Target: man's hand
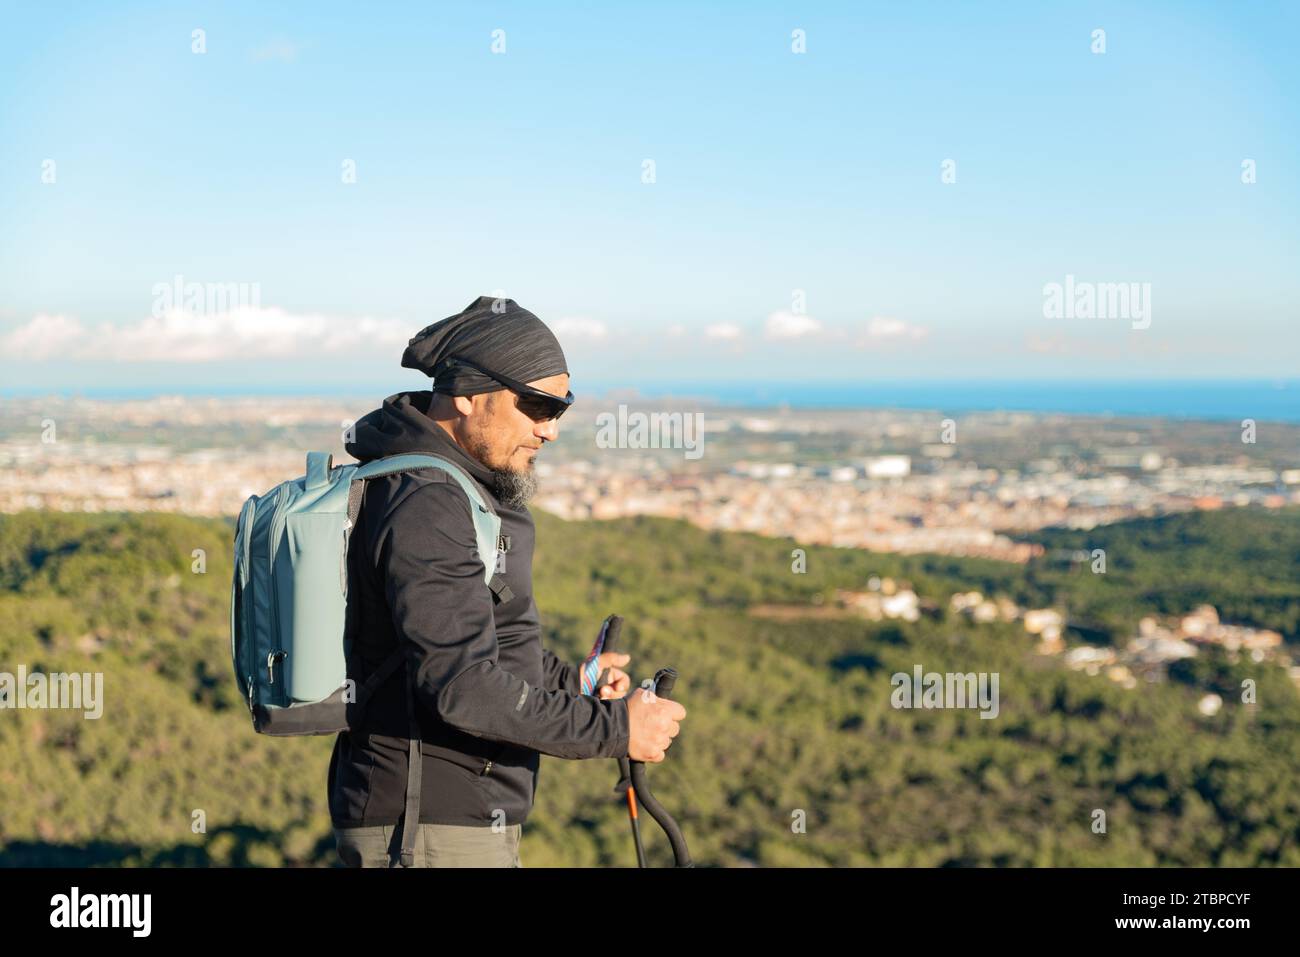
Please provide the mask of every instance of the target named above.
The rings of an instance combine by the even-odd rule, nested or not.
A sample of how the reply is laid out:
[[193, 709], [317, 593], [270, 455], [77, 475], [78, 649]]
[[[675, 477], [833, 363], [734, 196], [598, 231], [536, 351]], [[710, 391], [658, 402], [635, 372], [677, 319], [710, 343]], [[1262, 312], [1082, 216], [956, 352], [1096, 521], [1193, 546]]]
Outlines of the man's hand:
[[651, 688], [642, 688], [628, 698], [629, 740], [628, 757], [634, 760], [657, 763], [663, 761], [667, 749], [680, 730], [679, 722], [686, 716], [686, 709], [678, 702], [657, 696]]
[[631, 685], [630, 677], [616, 665], [627, 665], [630, 661], [630, 655], [616, 652], [604, 652], [597, 659], [598, 674], [608, 668], [607, 683], [600, 685], [597, 690], [597, 698], [604, 700], [612, 700], [624, 697], [630, 689]]

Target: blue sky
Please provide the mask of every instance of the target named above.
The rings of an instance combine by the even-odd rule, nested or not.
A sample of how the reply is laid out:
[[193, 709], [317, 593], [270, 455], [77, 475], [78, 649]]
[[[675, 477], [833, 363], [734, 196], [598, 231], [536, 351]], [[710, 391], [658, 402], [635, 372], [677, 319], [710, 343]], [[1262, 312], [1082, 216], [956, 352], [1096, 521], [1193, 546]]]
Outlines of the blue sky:
[[[365, 387], [418, 387], [422, 377], [397, 365], [405, 338], [484, 294], [506, 294], [559, 328], [576, 388], [710, 380], [1293, 378], [1300, 367], [1299, 69], [1292, 48], [1300, 19], [1296, 4], [692, 4], [602, 6], [591, 4], [80, 4], [0, 6], [0, 389], [227, 388], [297, 385], [329, 392], [341, 378]], [[1138, 329], [1126, 318], [1045, 318], [1043, 286], [1075, 281], [1149, 283], [1150, 326]], [[158, 288], [180, 276], [185, 284], [245, 283], [257, 301], [243, 309], [160, 307]], [[806, 53], [792, 53], [792, 30], [804, 30]], [[1245, 159], [1255, 161], [1257, 182], [1241, 182]], [[1094, 29], [1105, 30], [1105, 53], [1092, 53]], [[955, 161], [955, 182], [942, 182], [943, 161]]]

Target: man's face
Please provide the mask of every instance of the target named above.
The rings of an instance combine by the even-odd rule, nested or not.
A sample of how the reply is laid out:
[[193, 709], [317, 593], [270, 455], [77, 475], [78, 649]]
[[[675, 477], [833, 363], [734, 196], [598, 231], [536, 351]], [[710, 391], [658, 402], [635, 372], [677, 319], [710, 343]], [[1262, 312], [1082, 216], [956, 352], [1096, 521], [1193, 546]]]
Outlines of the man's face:
[[[531, 472], [538, 451], [544, 443], [558, 438], [558, 421], [554, 419], [536, 423], [517, 408], [515, 392], [503, 389], [472, 396], [473, 412], [461, 420], [463, 431], [462, 445], [477, 459], [492, 470], [500, 472]], [[569, 374], [560, 374], [526, 383], [532, 387], [562, 398], [568, 393]]]

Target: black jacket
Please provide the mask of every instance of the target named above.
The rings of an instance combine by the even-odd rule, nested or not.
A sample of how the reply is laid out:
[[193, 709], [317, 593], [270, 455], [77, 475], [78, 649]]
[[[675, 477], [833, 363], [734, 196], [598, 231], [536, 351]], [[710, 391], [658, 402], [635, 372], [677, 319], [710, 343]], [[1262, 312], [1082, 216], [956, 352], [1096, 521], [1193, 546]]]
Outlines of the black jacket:
[[[347, 451], [361, 461], [406, 452], [428, 452], [448, 458], [474, 477], [498, 512], [510, 543], [503, 574], [514, 598], [498, 604], [484, 580], [467, 499], [461, 487], [439, 470], [420, 470], [369, 480], [348, 551], [349, 599], [354, 617], [351, 674], [360, 684], [403, 642], [418, 675], [416, 705], [422, 740], [421, 823], [490, 826], [502, 811], [505, 824], [523, 823], [532, 807], [542, 753], [571, 759], [626, 756], [629, 736], [626, 699], [603, 701], [579, 693], [577, 668], [543, 649], [531, 578], [534, 527], [529, 510], [504, 507], [495, 496], [490, 470], [466, 454], [427, 414], [430, 392], [397, 393], [359, 421]], [[359, 725], [337, 737], [329, 771], [329, 808], [335, 828], [398, 823], [404, 808], [409, 737], [401, 668], [375, 694]]]

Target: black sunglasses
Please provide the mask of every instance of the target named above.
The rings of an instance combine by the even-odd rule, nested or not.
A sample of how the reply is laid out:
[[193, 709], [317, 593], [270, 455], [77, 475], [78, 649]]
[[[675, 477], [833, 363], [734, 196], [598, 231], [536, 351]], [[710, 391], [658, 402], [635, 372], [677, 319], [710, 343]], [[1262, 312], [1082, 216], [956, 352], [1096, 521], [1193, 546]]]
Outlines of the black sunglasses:
[[516, 394], [516, 404], [518, 409], [535, 422], [542, 422], [560, 418], [574, 402], [574, 395], [570, 390], [564, 398], [550, 394], [508, 377], [489, 370], [475, 363], [459, 358], [454, 358], [449, 362], [470, 367], [504, 385]]

